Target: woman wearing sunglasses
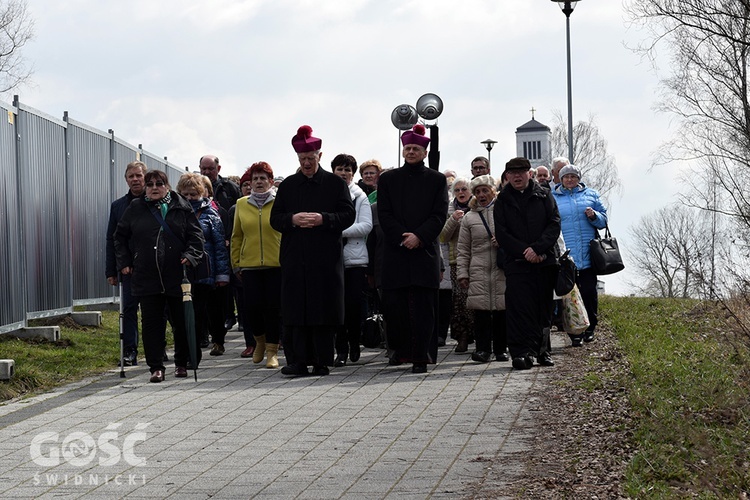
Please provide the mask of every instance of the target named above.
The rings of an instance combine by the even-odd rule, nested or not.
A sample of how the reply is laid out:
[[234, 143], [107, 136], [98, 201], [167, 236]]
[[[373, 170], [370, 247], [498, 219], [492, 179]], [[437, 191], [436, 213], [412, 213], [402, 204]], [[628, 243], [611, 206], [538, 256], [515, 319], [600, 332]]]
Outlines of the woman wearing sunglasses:
[[[182, 304], [181, 284], [183, 277], [183, 266], [196, 266], [202, 259], [204, 240], [202, 230], [189, 202], [170, 189], [166, 173], [159, 171], [148, 171], [145, 176], [145, 196], [132, 201], [118, 224], [114, 237], [117, 267], [123, 275], [131, 275], [131, 287], [133, 296], [140, 297], [143, 346], [151, 374], [150, 382], [160, 382], [164, 380], [163, 354], [166, 343], [165, 335], [164, 310], [168, 308], [174, 336], [175, 350], [174, 359], [176, 367], [186, 367], [188, 359], [188, 350]], [[186, 377], [187, 372], [178, 368], [177, 376]]]

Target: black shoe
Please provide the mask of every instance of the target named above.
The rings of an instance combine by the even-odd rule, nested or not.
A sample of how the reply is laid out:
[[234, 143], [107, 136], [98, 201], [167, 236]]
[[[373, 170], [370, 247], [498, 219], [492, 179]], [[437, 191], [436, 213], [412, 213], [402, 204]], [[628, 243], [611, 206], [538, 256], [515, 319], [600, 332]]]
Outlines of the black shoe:
[[486, 363], [490, 361], [491, 355], [489, 352], [481, 351], [476, 351], [471, 354], [471, 359], [474, 361], [481, 363]]
[[236, 320], [234, 317], [226, 319], [224, 327], [227, 331], [231, 330], [231, 328], [236, 324]]
[[443, 337], [438, 337], [437, 343], [438, 347], [442, 347], [446, 345], [446, 339], [442, 338]]
[[583, 340], [584, 342], [589, 343], [594, 341], [594, 332], [592, 331], [586, 331], [585, 333], [584, 331]]
[[522, 370], [529, 369], [533, 366], [533, 361], [529, 355], [525, 355], [527, 356], [513, 358], [512, 365], [514, 369]]
[[[123, 357], [123, 365], [126, 366], [137, 366], [137, 352], [133, 351], [126, 351]], [[119, 367], [119, 362], [118, 365]]]
[[538, 365], [550, 367], [555, 365], [554, 361], [553, 361], [549, 352], [545, 352], [537, 358]]
[[330, 372], [328, 366], [323, 366], [317, 365], [313, 367], [312, 374], [314, 376], [324, 376], [329, 375]]
[[350, 359], [352, 362], [356, 362], [360, 359], [361, 353], [360, 346], [357, 342], [356, 346], [355, 344], [350, 345]]
[[281, 368], [281, 374], [296, 377], [306, 376], [310, 374], [306, 366], [298, 365], [288, 365]]
[[574, 347], [581, 347], [583, 342], [583, 336], [577, 335], [570, 335], [571, 342], [571, 346]]
[[427, 364], [425, 363], [414, 363], [412, 367], [412, 373], [417, 374], [419, 374], [426, 373], [427, 369]]
[[334, 365], [336, 367], [342, 367], [346, 365], [347, 359], [346, 355], [338, 355], [335, 360]]
[[398, 366], [402, 364], [403, 364], [403, 362], [399, 360], [395, 356], [390, 357], [389, 360], [388, 364], [391, 366]]
[[496, 360], [498, 361], [505, 362], [509, 360], [509, 357], [507, 353], [506, 352], [502, 352], [502, 353], [496, 355]]

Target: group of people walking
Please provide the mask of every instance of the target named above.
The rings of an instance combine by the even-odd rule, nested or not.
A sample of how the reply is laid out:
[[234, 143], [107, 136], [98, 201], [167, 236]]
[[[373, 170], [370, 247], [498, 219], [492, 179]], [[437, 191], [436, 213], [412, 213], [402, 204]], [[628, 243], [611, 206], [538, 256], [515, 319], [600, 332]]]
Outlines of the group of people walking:
[[[364, 316], [375, 303], [385, 316], [387, 353], [390, 365], [410, 364], [413, 373], [424, 373], [437, 359], [438, 345], [444, 345], [448, 323], [458, 353], [467, 352], [469, 343], [477, 343], [471, 358], [476, 362], [509, 361], [515, 369], [529, 369], [536, 362], [551, 367], [549, 329], [554, 307], [553, 290], [557, 272], [557, 257], [566, 242], [581, 271], [577, 280], [592, 324], [587, 332], [571, 338], [573, 345], [592, 340], [596, 321], [596, 275], [589, 267], [586, 243], [595, 230], [606, 225], [606, 212], [596, 192], [580, 183], [581, 173], [573, 164], [551, 171], [563, 181], [546, 185], [535, 180], [528, 159], [515, 157], [506, 163], [500, 184], [491, 176], [489, 162], [480, 156], [472, 162], [473, 179], [451, 179], [424, 164], [430, 140], [421, 124], [402, 134], [404, 166], [385, 171], [375, 159], [360, 164], [347, 153], [334, 156], [330, 173], [321, 167], [322, 140], [313, 136], [312, 128], [305, 125], [290, 140], [300, 167], [275, 188], [273, 169], [266, 161], [253, 164], [242, 176], [238, 186], [221, 177], [218, 158], [208, 155], [200, 158], [201, 173], [184, 173], [173, 192], [164, 171], [148, 171], [142, 162], [129, 163], [125, 175], [130, 191], [112, 204], [107, 235], [107, 278], [112, 285], [122, 283], [123, 312], [130, 315], [125, 324], [126, 361], [137, 364], [137, 332], [134, 315], [140, 303], [143, 344], [153, 383], [165, 379], [166, 323], [173, 325], [175, 377], [186, 377], [189, 366], [180, 284], [187, 278], [192, 284], [195, 304], [196, 335], [209, 330], [213, 343], [210, 355], [224, 354], [226, 292], [232, 278], [241, 285], [240, 311], [247, 348], [240, 354], [273, 369], [279, 367], [278, 352], [282, 344], [287, 364], [280, 371], [287, 376], [328, 375], [330, 366], [341, 367], [360, 358], [360, 335]], [[447, 302], [439, 294], [441, 280], [449, 282]], [[354, 183], [357, 170], [363, 179]]]

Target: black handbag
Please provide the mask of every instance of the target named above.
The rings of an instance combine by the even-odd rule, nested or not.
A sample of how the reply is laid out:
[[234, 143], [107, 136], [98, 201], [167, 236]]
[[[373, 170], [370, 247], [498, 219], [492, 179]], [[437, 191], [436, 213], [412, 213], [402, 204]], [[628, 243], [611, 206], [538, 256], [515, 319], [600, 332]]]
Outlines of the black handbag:
[[569, 257], [570, 249], [567, 249], [558, 259], [559, 266], [557, 279], [555, 287], [555, 293], [559, 298], [569, 294], [575, 285], [577, 274], [577, 267], [573, 260]]
[[603, 239], [597, 230], [597, 237], [590, 241], [590, 258], [593, 268], [597, 275], [607, 275], [616, 273], [624, 269], [624, 265], [616, 238], [612, 237], [607, 225], [605, 228], [605, 236]]

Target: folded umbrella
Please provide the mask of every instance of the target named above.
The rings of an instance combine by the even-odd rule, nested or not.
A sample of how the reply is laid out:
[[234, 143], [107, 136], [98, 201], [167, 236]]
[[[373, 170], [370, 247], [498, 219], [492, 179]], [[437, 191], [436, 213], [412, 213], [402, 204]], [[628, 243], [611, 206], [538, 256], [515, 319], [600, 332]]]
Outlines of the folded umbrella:
[[191, 363], [194, 373], [194, 378], [197, 383], [198, 347], [196, 337], [194, 307], [192, 300], [191, 288], [191, 284], [187, 277], [186, 268], [183, 268], [183, 278], [181, 286], [183, 297], [183, 308], [185, 328], [185, 333], [187, 337], [188, 350]]

